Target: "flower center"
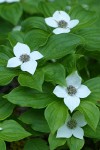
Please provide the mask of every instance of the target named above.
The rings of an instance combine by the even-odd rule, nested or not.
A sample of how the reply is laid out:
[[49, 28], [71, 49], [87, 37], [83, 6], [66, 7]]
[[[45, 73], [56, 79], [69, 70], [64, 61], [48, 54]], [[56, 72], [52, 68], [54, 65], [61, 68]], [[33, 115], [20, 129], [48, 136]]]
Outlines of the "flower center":
[[68, 94], [71, 96], [75, 95], [77, 91], [76, 88], [71, 85], [70, 84], [68, 88], [67, 86]]
[[77, 125], [77, 124], [76, 120], [72, 119], [71, 120], [67, 122], [67, 127], [71, 129], [74, 129]]
[[58, 26], [62, 28], [66, 28], [67, 26], [67, 22], [66, 22], [63, 20], [62, 20], [58, 22]]
[[20, 62], [21, 60], [24, 64], [24, 62], [28, 62], [30, 60], [30, 56], [26, 54], [22, 54], [19, 59], [20, 59]]

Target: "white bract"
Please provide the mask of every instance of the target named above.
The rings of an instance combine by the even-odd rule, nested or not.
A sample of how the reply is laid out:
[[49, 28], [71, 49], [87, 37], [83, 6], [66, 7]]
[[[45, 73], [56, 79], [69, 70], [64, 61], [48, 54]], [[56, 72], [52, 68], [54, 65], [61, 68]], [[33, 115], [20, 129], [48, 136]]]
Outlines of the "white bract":
[[44, 56], [42, 54], [37, 51], [34, 51], [30, 53], [30, 47], [29, 49], [28, 45], [21, 43], [18, 42], [14, 47], [13, 50], [15, 57], [9, 59], [7, 65], [7, 67], [11, 67], [13, 68], [21, 65], [21, 69], [22, 71], [26, 71], [33, 75], [37, 67], [37, 63], [36, 60], [40, 59]]
[[0, 131], [4, 129], [0, 127]]
[[0, 0], [0, 3], [8, 2], [7, 3], [19, 2], [21, 0]]
[[74, 113], [72, 117], [69, 116], [66, 121], [65, 124], [58, 129], [56, 138], [70, 138], [72, 135], [77, 138], [82, 139], [83, 139], [84, 133], [83, 129], [81, 127], [85, 126], [87, 124], [84, 117], [81, 113], [77, 111], [77, 112]]
[[48, 26], [55, 28], [53, 31], [53, 33], [58, 34], [65, 33], [69, 33], [71, 28], [75, 27], [79, 22], [79, 20], [75, 19], [74, 20], [70, 20], [70, 17], [66, 12], [62, 11], [56, 11], [55, 13], [54, 11], [53, 17], [51, 17], [45, 18], [45, 21]]
[[82, 84], [81, 83], [82, 79], [81, 78], [78, 74], [76, 70], [75, 72], [70, 75], [66, 78], [66, 82], [67, 86], [65, 87], [59, 86], [59, 85], [55, 87], [54, 91], [53, 92], [56, 96], [60, 98], [64, 98], [64, 102], [66, 106], [71, 110], [69, 111], [73, 112], [74, 109], [79, 106], [80, 102], [80, 98], [86, 98], [91, 92], [88, 88], [88, 87]]

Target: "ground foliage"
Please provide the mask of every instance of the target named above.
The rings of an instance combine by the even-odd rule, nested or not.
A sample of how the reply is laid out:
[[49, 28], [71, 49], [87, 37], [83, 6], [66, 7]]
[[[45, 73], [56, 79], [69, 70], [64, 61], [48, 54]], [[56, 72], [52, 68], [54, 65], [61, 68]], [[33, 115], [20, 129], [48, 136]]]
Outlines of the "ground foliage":
[[[71, 150], [81, 150], [79, 149], [88, 150], [99, 150], [100, 146], [99, 142], [100, 138], [100, 123], [99, 119], [100, 111], [99, 113], [100, 101], [100, 27], [100, 0], [56, 0], [52, 1], [46, 0], [21, 0], [20, 2], [10, 3], [1, 3], [0, 6], [0, 126], [2, 129], [0, 132], [0, 150], [4, 150], [8, 149], [13, 150], [17, 145], [17, 148], [27, 150], [64, 150], [70, 149]], [[61, 125], [65, 122], [66, 116], [70, 113], [64, 104], [62, 99], [57, 98], [53, 93], [53, 90], [58, 83], [61, 87], [65, 85], [65, 78], [76, 69], [82, 78], [85, 85], [91, 90], [91, 94], [81, 102], [77, 110], [84, 114], [87, 124], [84, 128], [84, 139], [82, 140], [72, 137], [68, 139], [62, 138], [56, 138], [56, 132]], [[26, 72], [22, 72], [19, 68], [7, 68], [7, 62], [13, 55], [13, 48], [17, 42], [26, 43], [32, 51], [37, 50], [44, 56], [43, 59], [39, 60], [37, 70], [33, 76]], [[56, 35], [52, 33], [52, 28], [46, 25], [44, 19], [51, 16], [57, 10], [62, 10], [67, 12], [72, 19], [78, 19], [79, 23], [76, 27], [72, 29], [70, 33]], [[21, 26], [21, 30], [14, 31], [15, 26]], [[20, 148], [21, 143], [23, 146]]]

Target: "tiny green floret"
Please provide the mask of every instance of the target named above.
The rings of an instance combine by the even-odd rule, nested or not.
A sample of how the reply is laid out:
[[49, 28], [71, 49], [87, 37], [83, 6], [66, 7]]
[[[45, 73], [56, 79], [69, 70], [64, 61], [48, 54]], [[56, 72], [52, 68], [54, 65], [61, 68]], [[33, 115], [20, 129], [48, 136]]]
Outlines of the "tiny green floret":
[[72, 119], [71, 120], [67, 122], [67, 127], [71, 129], [72, 129], [76, 128], [77, 124], [76, 120]]
[[20, 59], [20, 61], [24, 62], [28, 62], [30, 60], [30, 56], [26, 54], [22, 54], [19, 59]]
[[58, 22], [58, 26], [62, 28], [66, 28], [67, 26], [67, 22], [63, 20], [62, 20]]
[[77, 91], [75, 87], [71, 85], [67, 87], [68, 93], [71, 97], [72, 96], [75, 95]]

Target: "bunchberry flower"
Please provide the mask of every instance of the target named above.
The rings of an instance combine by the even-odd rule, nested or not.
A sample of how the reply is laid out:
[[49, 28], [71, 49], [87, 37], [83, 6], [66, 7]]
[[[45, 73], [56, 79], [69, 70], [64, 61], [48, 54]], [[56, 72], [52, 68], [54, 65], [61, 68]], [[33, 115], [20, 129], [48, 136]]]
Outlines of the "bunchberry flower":
[[21, 31], [21, 27], [22, 28], [19, 24], [18, 26], [16, 26], [11, 30], [14, 31]]
[[21, 0], [0, 0], [0, 3], [8, 2], [7, 3], [19, 2]]
[[67, 5], [66, 8], [66, 10], [70, 10], [71, 8], [71, 6]]
[[53, 92], [56, 96], [60, 98], [64, 98], [64, 102], [66, 106], [71, 110], [69, 111], [73, 112], [74, 109], [79, 106], [80, 102], [80, 98], [84, 98], [88, 96], [91, 92], [88, 88], [88, 87], [82, 84], [81, 83], [82, 79], [81, 78], [78, 74], [76, 70], [75, 72], [70, 75], [66, 78], [66, 85], [67, 83], [66, 87], [59, 86], [59, 85], [55, 87], [54, 91]]
[[30, 53], [30, 47], [29, 49], [28, 45], [21, 43], [18, 42], [14, 47], [13, 51], [15, 56], [15, 57], [9, 59], [7, 65], [7, 67], [11, 67], [13, 68], [21, 65], [21, 69], [22, 71], [26, 71], [33, 75], [36, 69], [37, 65], [37, 64], [36, 60], [40, 59], [44, 56], [42, 54], [37, 51], [34, 51]]
[[65, 12], [63, 11], [58, 11], [54, 12], [54, 13], [52, 17], [45, 18], [45, 21], [48, 26], [55, 28], [53, 31], [53, 33], [58, 34], [65, 33], [69, 33], [71, 28], [75, 27], [79, 22], [79, 20], [75, 19], [74, 20], [70, 20], [70, 16]]
[[4, 129], [0, 127], [0, 131]]
[[6, 1], [4, 0], [0, 0], [0, 3], [4, 3]]
[[59, 138], [70, 138], [72, 135], [77, 138], [82, 139], [83, 139], [84, 133], [83, 129], [81, 127], [85, 126], [87, 124], [84, 117], [81, 113], [77, 111], [77, 112], [74, 113], [72, 117], [70, 116], [68, 117], [64, 125], [62, 126], [58, 129], [56, 137]]

